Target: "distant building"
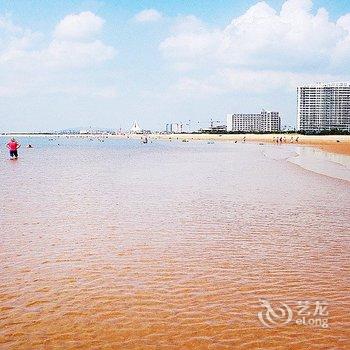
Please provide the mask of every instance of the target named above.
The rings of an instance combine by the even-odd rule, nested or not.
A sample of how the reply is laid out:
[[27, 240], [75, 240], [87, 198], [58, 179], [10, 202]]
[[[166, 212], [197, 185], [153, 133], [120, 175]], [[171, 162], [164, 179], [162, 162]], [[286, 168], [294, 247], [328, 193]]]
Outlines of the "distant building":
[[210, 131], [217, 132], [225, 132], [227, 129], [226, 125], [218, 125], [210, 127]]
[[201, 128], [200, 127], [199, 132], [203, 132], [207, 133], [209, 132], [218, 133], [222, 132], [222, 133], [226, 132], [227, 128], [226, 125], [218, 125], [216, 126], [211, 126], [207, 128]]
[[142, 133], [142, 130], [137, 122], [138, 121], [134, 121], [134, 122], [130, 130], [131, 133], [136, 133], [134, 134], [141, 133]]
[[167, 133], [171, 133], [171, 124], [167, 123], [169, 124], [166, 124], [165, 132]]
[[268, 112], [263, 110], [261, 113], [249, 114], [227, 114], [227, 131], [246, 132], [276, 132], [280, 131], [281, 127], [281, 123], [279, 115], [279, 112]]
[[174, 133], [182, 133], [182, 127], [183, 127], [182, 123], [172, 123], [171, 126], [171, 131]]
[[183, 129], [183, 124], [181, 123], [168, 123], [170, 124], [166, 124], [166, 133], [182, 133]]
[[298, 106], [297, 117], [297, 129], [301, 131], [312, 132], [316, 132], [324, 130], [332, 130], [336, 129], [344, 131], [350, 131], [350, 83], [318, 83], [311, 85], [299, 86], [297, 89]]

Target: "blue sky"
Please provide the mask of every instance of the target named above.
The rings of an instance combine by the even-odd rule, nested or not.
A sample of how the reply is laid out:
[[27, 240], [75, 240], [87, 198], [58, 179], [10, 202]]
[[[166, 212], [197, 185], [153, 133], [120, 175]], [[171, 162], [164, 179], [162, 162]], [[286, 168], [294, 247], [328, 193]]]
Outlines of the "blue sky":
[[127, 129], [135, 119], [146, 129], [163, 129], [166, 122], [191, 121], [192, 125], [208, 125], [210, 117], [224, 121], [226, 113], [243, 112], [256, 112], [263, 109], [280, 111], [284, 125], [295, 125], [296, 85], [321, 81], [348, 81], [350, 76], [350, 1], [340, 0], [328, 2], [323, 0], [219, 1], [101, 1], [96, 0], [64, 1], [39, 0], [33, 1], [1, 0], [0, 5], [0, 131], [51, 130], [81, 126], [98, 126], [116, 129], [120, 127]]

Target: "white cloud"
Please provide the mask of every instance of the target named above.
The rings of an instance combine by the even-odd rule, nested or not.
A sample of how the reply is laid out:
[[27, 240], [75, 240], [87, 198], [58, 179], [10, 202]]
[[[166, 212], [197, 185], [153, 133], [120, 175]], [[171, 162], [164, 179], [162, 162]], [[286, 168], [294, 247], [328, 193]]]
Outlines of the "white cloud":
[[135, 21], [140, 22], [153, 22], [158, 21], [162, 19], [162, 14], [158, 11], [154, 9], [146, 9], [138, 13], [134, 16]]
[[104, 20], [93, 13], [88, 11], [77, 14], [72, 14], [68, 15], [60, 21], [56, 27], [54, 32], [54, 36], [59, 39], [68, 40], [81, 40], [90, 39], [100, 32], [104, 23]]
[[116, 98], [118, 95], [118, 89], [114, 86], [107, 86], [97, 87], [78, 84], [63, 85], [51, 88], [47, 93], [53, 94], [57, 93], [61, 93], [73, 96], [94, 97], [99, 97], [107, 99], [112, 98]]
[[42, 34], [35, 33], [27, 29], [21, 29], [15, 36], [11, 28], [7, 28], [0, 47], [0, 64], [7, 64], [22, 70], [29, 69], [32, 67], [67, 69], [71, 68], [78, 69], [96, 65], [111, 59], [116, 56], [116, 50], [111, 46], [105, 44], [94, 37], [101, 29], [104, 21], [90, 12], [83, 12], [76, 15], [67, 15], [56, 27], [53, 39], [45, 47]]
[[95, 65], [111, 59], [115, 56], [116, 50], [112, 47], [104, 44], [100, 41], [96, 40], [89, 42], [77, 42], [53, 40], [47, 48], [35, 53], [31, 56], [35, 58], [40, 62], [47, 67], [54, 68], [83, 68]]
[[326, 10], [321, 8], [312, 13], [312, 0], [286, 0], [279, 13], [264, 1], [259, 2], [250, 8], [241, 16], [233, 19], [230, 24], [223, 28], [211, 28], [192, 16], [183, 18], [181, 25], [176, 24], [171, 35], [160, 44], [160, 49], [165, 57], [172, 61], [191, 63], [196, 62], [198, 67], [199, 63], [249, 67], [253, 69], [297, 71], [311, 70], [318, 71], [327, 68], [344, 68], [345, 59], [348, 55], [350, 48], [350, 35], [349, 31], [350, 23], [349, 15], [343, 17], [336, 22], [331, 21]]
[[343, 29], [349, 33], [350, 33], [350, 13], [347, 14], [339, 18], [337, 22], [337, 26], [341, 27]]
[[18, 96], [20, 92], [20, 90], [16, 87], [8, 85], [3, 85], [5, 86], [0, 85], [0, 97], [9, 97]]
[[319, 81], [329, 82], [335, 79], [340, 81], [343, 76], [336, 76], [329, 74], [297, 73], [281, 71], [267, 70], [258, 70], [230, 68], [218, 68], [217, 70], [204, 76], [192, 78], [190, 77], [180, 77], [175, 83], [170, 86], [169, 94], [178, 97], [190, 99], [194, 97], [199, 98], [205, 98], [211, 95], [215, 95], [228, 93], [260, 95], [269, 94], [281, 91], [288, 91], [293, 94], [296, 90], [296, 86], [307, 83], [314, 80]]
[[23, 29], [21, 27], [14, 25], [14, 24], [11, 19], [8, 15], [4, 16], [0, 16], [0, 29], [2, 29], [12, 33], [15, 33], [22, 32]]
[[349, 66], [350, 56], [350, 13], [339, 18], [336, 25], [348, 34], [343, 37], [343, 39], [337, 42], [334, 52], [332, 54], [332, 62], [334, 66], [339, 67]]
[[[276, 104], [282, 106], [284, 102], [271, 100], [271, 96], [290, 96], [290, 104], [295, 97], [297, 85], [316, 82], [350, 81], [350, 13], [341, 17], [336, 21], [331, 20], [325, 8], [313, 9], [312, 0], [286, 0], [279, 12], [264, 1], [257, 2], [242, 15], [232, 19], [229, 24], [221, 28], [214, 28], [193, 16], [177, 18], [173, 24], [170, 35], [160, 43], [159, 49], [163, 56], [174, 70], [175, 77], [165, 94], [190, 101], [195, 97], [201, 98], [204, 104], [212, 95], [215, 101], [220, 95], [224, 100], [229, 95], [243, 101], [248, 97], [256, 101], [266, 101], [270, 105]], [[291, 119], [294, 111], [289, 111]]]
[[205, 96], [216, 94], [222, 92], [222, 91], [218, 85], [216, 86], [209, 81], [202, 80], [191, 78], [184, 77], [179, 79], [175, 84], [171, 86], [171, 91], [178, 95], [176, 96], [188, 98], [189, 97], [194, 98], [192, 97], [197, 97], [201, 98]]
[[160, 45], [160, 49], [165, 56], [173, 59], [180, 58], [181, 60], [202, 58], [207, 56], [211, 56], [214, 51], [218, 50], [218, 42], [221, 38], [221, 33], [213, 30], [211, 32], [200, 20], [193, 16], [188, 16], [177, 21], [176, 25], [174, 26], [172, 35], [164, 40]]
[[[115, 57], [116, 51], [114, 47], [109, 46], [94, 37], [101, 29], [104, 21], [90, 12], [83, 12], [79, 14], [66, 16], [56, 27], [53, 38], [47, 44], [47, 38], [42, 34], [15, 26], [9, 20], [5, 22], [1, 16], [0, 27], [3, 31], [0, 43], [0, 71], [2, 78], [0, 89], [0, 96], [8, 96], [21, 95], [38, 91], [45, 93], [52, 91], [62, 92], [73, 83], [66, 78], [82, 69], [96, 67]], [[94, 87], [92, 82], [88, 82], [89, 87], [76, 81], [72, 84], [85, 95], [109, 97], [115, 96], [115, 92], [109, 87]], [[55, 90], [57, 86], [61, 88]]]
[[259, 94], [264, 94], [286, 90], [294, 94], [297, 86], [303, 84], [309, 83], [311, 81], [315, 81], [330, 82], [335, 80], [340, 81], [345, 76], [322, 73], [318, 74], [310, 73], [292, 72], [269, 70], [259, 70], [255, 71], [248, 69], [241, 69], [227, 68], [218, 71], [217, 76], [220, 79], [217, 79], [218, 83], [222, 85], [222, 88], [226, 91], [249, 92]]

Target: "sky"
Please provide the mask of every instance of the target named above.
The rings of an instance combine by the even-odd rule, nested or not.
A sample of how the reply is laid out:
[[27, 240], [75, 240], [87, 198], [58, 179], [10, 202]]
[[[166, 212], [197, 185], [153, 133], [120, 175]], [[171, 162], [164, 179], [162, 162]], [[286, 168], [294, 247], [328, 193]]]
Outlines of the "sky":
[[166, 122], [181, 122], [191, 129], [209, 126], [210, 119], [225, 123], [227, 113], [256, 113], [263, 109], [281, 112], [282, 125], [294, 127], [296, 123], [296, 89], [298, 85], [319, 82], [350, 81], [350, 0], [326, 0], [216, 0], [159, 1], [101, 0], [0, 0], [0, 132], [13, 131], [49, 131], [80, 127], [96, 127], [128, 130], [136, 119], [143, 129], [164, 130]]

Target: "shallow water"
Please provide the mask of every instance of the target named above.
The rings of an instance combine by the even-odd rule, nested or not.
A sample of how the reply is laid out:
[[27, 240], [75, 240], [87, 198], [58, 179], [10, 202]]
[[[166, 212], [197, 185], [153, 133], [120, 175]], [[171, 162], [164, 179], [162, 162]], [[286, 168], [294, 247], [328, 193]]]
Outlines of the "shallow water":
[[[349, 306], [350, 302], [349, 281], [350, 183], [304, 169], [288, 161], [295, 153], [292, 148], [249, 144], [155, 142], [144, 146], [136, 141], [42, 140], [33, 138], [34, 149], [21, 149], [19, 161], [8, 161], [3, 151], [0, 163], [0, 222], [1, 226], [0, 245], [0, 349], [299, 349], [348, 349]], [[318, 317], [328, 321], [328, 327], [296, 324], [297, 301], [306, 301], [313, 305], [320, 301], [328, 303], [327, 316]], [[267, 328], [256, 315], [263, 310], [260, 299], [268, 300], [276, 310], [282, 301], [293, 311], [293, 320], [284, 325], [282, 316]]]
[[316, 173], [345, 180], [350, 182], [350, 156], [347, 155], [325, 152], [317, 148], [311, 147], [297, 147], [295, 150], [297, 154], [288, 160], [308, 170], [316, 172]]

